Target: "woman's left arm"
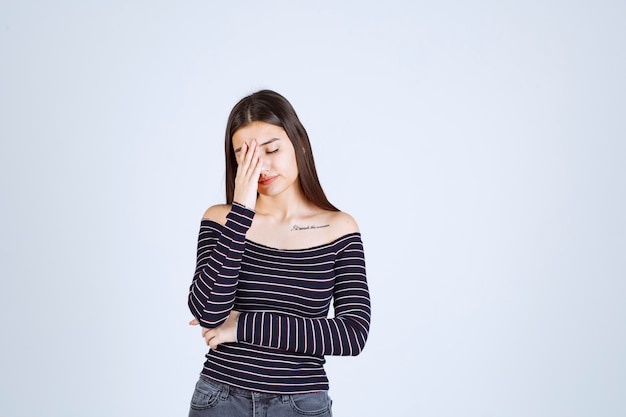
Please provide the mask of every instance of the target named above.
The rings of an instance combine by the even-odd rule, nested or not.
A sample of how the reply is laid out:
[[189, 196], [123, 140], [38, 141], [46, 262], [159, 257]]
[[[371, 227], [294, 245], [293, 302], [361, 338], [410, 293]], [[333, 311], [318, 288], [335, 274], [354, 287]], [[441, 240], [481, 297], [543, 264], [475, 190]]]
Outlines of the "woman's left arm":
[[239, 314], [236, 331], [236, 341], [288, 351], [319, 356], [328, 355], [356, 356], [363, 350], [369, 333], [371, 314], [370, 298], [366, 275], [363, 245], [359, 234], [355, 234], [337, 254], [335, 266], [334, 306], [335, 314], [334, 318], [310, 318], [267, 312], [243, 312]]

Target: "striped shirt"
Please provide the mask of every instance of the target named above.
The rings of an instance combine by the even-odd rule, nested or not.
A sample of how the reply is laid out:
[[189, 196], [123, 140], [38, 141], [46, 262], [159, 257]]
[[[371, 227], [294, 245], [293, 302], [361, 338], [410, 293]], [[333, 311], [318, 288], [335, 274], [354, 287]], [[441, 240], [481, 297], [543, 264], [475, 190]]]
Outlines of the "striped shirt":
[[[202, 375], [217, 381], [253, 391], [286, 394], [302, 393], [328, 389], [328, 380], [323, 366], [325, 355], [357, 355], [362, 351], [368, 335], [370, 322], [370, 302], [366, 276], [363, 246], [359, 232], [347, 234], [329, 243], [304, 249], [276, 249], [247, 240], [245, 236], [255, 212], [234, 202], [224, 225], [204, 218], [201, 223], [198, 242], [196, 271], [189, 292], [188, 303], [191, 311], [203, 327], [214, 328], [225, 322], [232, 308], [240, 312], [237, 328], [237, 343], [223, 344], [207, 353]], [[327, 318], [332, 301], [335, 314], [333, 318]]]

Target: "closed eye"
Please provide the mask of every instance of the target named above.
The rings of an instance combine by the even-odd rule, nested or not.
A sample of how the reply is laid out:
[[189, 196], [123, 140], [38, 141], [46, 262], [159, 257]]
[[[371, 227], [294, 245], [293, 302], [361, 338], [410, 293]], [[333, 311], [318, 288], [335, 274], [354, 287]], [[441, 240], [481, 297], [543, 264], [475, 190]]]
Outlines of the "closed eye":
[[[282, 139], [280, 138], [272, 138], [264, 142], [259, 145], [260, 147], [264, 147]], [[235, 154], [240, 152], [241, 150], [241, 146], [239, 147], [234, 149], [234, 152]], [[274, 149], [276, 150], [269, 151], [266, 153], [273, 153], [279, 150], [279, 148]]]

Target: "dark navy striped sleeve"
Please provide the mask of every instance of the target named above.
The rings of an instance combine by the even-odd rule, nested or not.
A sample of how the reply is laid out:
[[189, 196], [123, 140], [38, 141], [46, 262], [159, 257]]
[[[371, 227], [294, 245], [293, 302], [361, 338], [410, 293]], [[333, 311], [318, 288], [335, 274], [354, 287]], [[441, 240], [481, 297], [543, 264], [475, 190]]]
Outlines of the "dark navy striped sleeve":
[[216, 328], [225, 321], [234, 305], [240, 268], [245, 245], [245, 235], [252, 223], [255, 212], [237, 203], [233, 203], [232, 208], [226, 218], [226, 222], [224, 226], [207, 219], [202, 220], [198, 239], [196, 268], [188, 296], [188, 305], [193, 316], [197, 318], [201, 326], [207, 328]]
[[277, 313], [266, 311], [244, 312], [239, 316], [237, 332], [238, 341], [245, 343], [278, 349], [285, 351], [319, 356], [326, 355], [358, 355], [364, 347], [369, 333], [371, 309], [369, 291], [367, 283], [363, 245], [359, 234], [353, 234], [339, 241], [334, 264], [335, 281], [333, 290], [335, 316], [331, 318], [311, 318]]

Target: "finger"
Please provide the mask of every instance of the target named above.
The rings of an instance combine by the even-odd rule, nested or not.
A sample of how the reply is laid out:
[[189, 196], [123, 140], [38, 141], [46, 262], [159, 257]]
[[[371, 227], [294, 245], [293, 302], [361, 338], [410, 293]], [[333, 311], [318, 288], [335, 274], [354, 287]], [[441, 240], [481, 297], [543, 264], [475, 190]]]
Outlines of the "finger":
[[245, 141], [241, 146], [240, 151], [237, 153], [236, 158], [238, 166], [240, 166], [242, 165], [245, 158], [246, 153], [248, 148], [248, 145]]
[[252, 144], [248, 144], [244, 142], [241, 147], [238, 163], [237, 170], [237, 176], [241, 180], [245, 180], [248, 176], [248, 172], [254, 153], [254, 147]]
[[253, 141], [249, 143], [245, 142], [242, 144], [240, 153], [241, 155], [241, 165], [245, 165], [245, 163], [250, 160], [248, 159], [250, 158], [252, 153]]
[[207, 334], [205, 337], [205, 341], [208, 346], [212, 348], [216, 347], [219, 343], [217, 343], [217, 339], [218, 340], [215, 334]]
[[199, 324], [198, 320], [194, 318], [195, 319], [192, 319], [189, 323], [189, 325], [199, 325]]
[[220, 344], [219, 338], [215, 337], [208, 342], [209, 347], [212, 349], [217, 349], [217, 348]]
[[252, 169], [252, 178], [256, 179], [258, 182], [258, 179], [263, 168], [264, 160], [260, 157], [259, 157], [256, 162]]
[[253, 138], [247, 152], [245, 156], [243, 165], [244, 173], [248, 173], [250, 168], [255, 162], [259, 156], [259, 148], [257, 142]]
[[261, 155], [260, 148], [257, 146], [254, 152], [252, 160], [251, 160], [247, 171], [249, 180], [256, 182], [260, 176], [261, 171], [263, 166], [263, 160]]

